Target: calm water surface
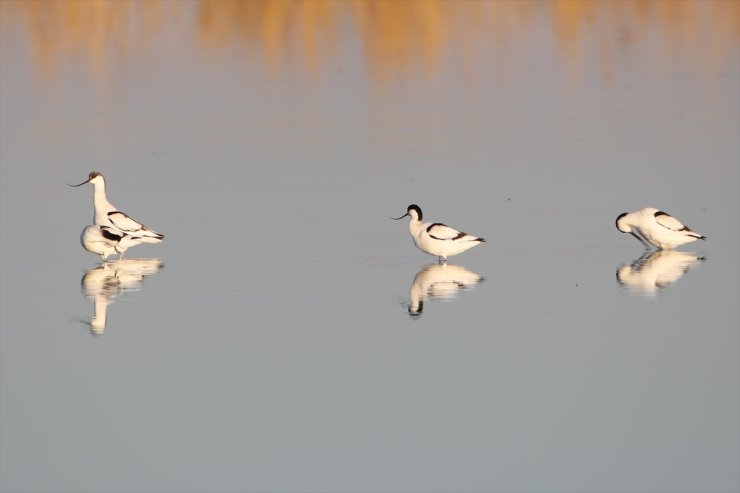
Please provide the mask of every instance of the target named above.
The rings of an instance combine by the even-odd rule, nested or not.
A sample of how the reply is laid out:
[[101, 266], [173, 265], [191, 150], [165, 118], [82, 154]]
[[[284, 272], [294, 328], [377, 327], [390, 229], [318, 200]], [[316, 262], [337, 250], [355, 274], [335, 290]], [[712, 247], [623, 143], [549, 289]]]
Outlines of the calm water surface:
[[[0, 488], [3, 492], [306, 491], [734, 492], [740, 490], [740, 143], [739, 3], [733, 2], [519, 2], [0, 2], [0, 192], [1, 209]], [[123, 261], [102, 265], [78, 243], [79, 232], [92, 221], [92, 189], [65, 186], [83, 181], [92, 169], [104, 173], [111, 202], [167, 236], [164, 244], [133, 247]], [[643, 256], [642, 245], [613, 227], [617, 214], [647, 206], [663, 208], [709, 238], [674, 251]], [[431, 221], [441, 221], [489, 240], [442, 266], [414, 248], [401, 215], [416, 202]]]

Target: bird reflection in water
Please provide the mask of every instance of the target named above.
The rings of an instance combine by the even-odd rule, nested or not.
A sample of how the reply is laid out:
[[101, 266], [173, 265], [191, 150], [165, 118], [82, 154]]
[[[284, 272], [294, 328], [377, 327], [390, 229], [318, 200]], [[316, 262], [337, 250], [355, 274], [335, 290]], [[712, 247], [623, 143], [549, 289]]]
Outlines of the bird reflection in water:
[[93, 335], [103, 335], [107, 322], [107, 313], [108, 305], [121, 295], [127, 292], [141, 290], [142, 282], [147, 276], [155, 274], [165, 266], [160, 259], [122, 259], [103, 263], [97, 267], [87, 270], [81, 280], [82, 291], [86, 298], [93, 300], [94, 310], [92, 319], [87, 323]]
[[705, 258], [694, 253], [669, 250], [658, 250], [640, 257], [629, 263], [625, 263], [617, 269], [616, 274], [617, 282], [623, 287], [634, 293], [652, 297], [660, 290], [668, 287], [676, 282], [693, 267], [700, 264]]
[[410, 287], [408, 312], [411, 317], [417, 317], [421, 315], [426, 300], [451, 300], [456, 298], [459, 292], [472, 288], [485, 279], [483, 277], [459, 266], [445, 263], [441, 264], [434, 263], [426, 266], [417, 273]]

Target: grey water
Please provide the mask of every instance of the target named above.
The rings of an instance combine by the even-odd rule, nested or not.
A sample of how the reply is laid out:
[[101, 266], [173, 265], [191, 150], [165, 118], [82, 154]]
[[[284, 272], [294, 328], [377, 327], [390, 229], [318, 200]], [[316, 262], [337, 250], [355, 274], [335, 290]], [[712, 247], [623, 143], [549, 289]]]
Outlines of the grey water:
[[[465, 492], [737, 492], [740, 487], [740, 38], [735, 2], [109, 2], [5, 2], [0, 3], [0, 491], [7, 492], [314, 491]], [[91, 186], [72, 188], [94, 170], [106, 175], [109, 201], [167, 237], [162, 244], [132, 247], [122, 260], [102, 264], [79, 245], [79, 233], [93, 218]], [[666, 210], [709, 239], [647, 256], [639, 242], [614, 228], [617, 214], [649, 206]], [[442, 265], [413, 247], [406, 221], [393, 221], [412, 203], [420, 204], [425, 216], [488, 240]]]

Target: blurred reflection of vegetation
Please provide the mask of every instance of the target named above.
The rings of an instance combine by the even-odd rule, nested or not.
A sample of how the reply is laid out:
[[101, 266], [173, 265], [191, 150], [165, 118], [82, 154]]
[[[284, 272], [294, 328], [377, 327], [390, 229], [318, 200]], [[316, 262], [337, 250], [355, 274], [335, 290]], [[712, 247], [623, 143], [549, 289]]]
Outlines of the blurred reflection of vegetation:
[[480, 46], [486, 46], [485, 55], [500, 64], [512, 64], [528, 49], [524, 41], [532, 30], [543, 29], [556, 44], [562, 65], [572, 80], [577, 80], [586, 56], [597, 54], [603, 76], [608, 79], [615, 70], [613, 61], [621, 53], [636, 50], [645, 40], [659, 38], [662, 46], [659, 54], [668, 69], [679, 59], [691, 58], [704, 71], [716, 70], [728, 56], [734, 56], [740, 32], [740, 2], [717, 0], [654, 1], [640, 0], [557, 0], [542, 2], [535, 0], [490, 1], [466, 0], [303, 0], [205, 0], [179, 1], [157, 0], [2, 0], [0, 18], [4, 50], [17, 39], [28, 44], [36, 74], [51, 79], [70, 57], [81, 58], [99, 81], [111, 80], [120, 64], [134, 57], [146, 57], [154, 44], [170, 38], [177, 47], [181, 40], [191, 40], [208, 55], [228, 54], [235, 47], [261, 63], [268, 74], [276, 77], [297, 69], [314, 75], [328, 70], [350, 31], [360, 40], [368, 75], [374, 82], [396, 80], [410, 73], [433, 74], [443, 69], [443, 61], [451, 60], [468, 77], [475, 77]]

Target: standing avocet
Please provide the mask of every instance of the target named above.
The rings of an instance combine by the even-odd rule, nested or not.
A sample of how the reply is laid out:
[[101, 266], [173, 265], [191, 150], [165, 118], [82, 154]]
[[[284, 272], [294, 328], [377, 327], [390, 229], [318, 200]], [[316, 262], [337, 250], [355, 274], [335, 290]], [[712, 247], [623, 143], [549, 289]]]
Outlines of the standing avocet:
[[399, 220], [406, 216], [410, 216], [409, 227], [409, 232], [417, 248], [426, 253], [438, 257], [440, 263], [446, 262], [448, 256], [453, 256], [461, 253], [487, 240], [453, 229], [441, 223], [422, 223], [422, 211], [418, 205], [413, 204], [408, 206], [406, 214], [393, 220]]
[[124, 252], [131, 247], [143, 243], [156, 243], [162, 241], [149, 237], [137, 237], [125, 234], [112, 228], [105, 226], [88, 225], [83, 230], [80, 239], [82, 245], [85, 250], [100, 255], [102, 262], [106, 262], [108, 257], [111, 255], [119, 254], [119, 259], [123, 257]]
[[706, 237], [693, 231], [678, 220], [666, 213], [655, 208], [645, 208], [641, 210], [629, 213], [625, 212], [619, 215], [616, 220], [616, 228], [623, 233], [629, 233], [643, 243], [646, 249], [650, 249], [650, 244], [661, 250], [666, 249], [673, 249], [679, 246], [700, 239], [706, 241]]
[[73, 187], [78, 187], [87, 183], [92, 183], [94, 187], [94, 224], [98, 226], [111, 228], [112, 232], [119, 232], [123, 234], [136, 239], [136, 243], [131, 243], [125, 248], [141, 243], [158, 243], [165, 239], [163, 235], [147, 227], [141, 223], [133, 219], [124, 213], [117, 210], [107, 199], [105, 189], [105, 181], [103, 175], [93, 170], [89, 175], [87, 180], [77, 185], [69, 185]]

